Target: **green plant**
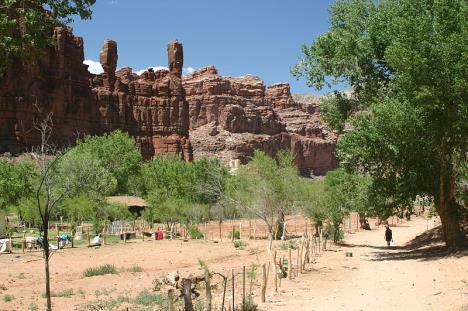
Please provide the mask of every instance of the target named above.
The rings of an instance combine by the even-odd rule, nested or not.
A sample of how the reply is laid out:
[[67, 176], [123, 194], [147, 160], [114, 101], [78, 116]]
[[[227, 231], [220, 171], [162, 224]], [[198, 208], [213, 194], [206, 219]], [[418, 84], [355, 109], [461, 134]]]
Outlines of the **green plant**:
[[115, 290], [116, 292], [116, 288], [114, 288], [108, 289], [110, 290], [104, 288], [104, 289], [99, 290], [95, 290], [95, 295], [98, 299], [101, 295], [107, 296], [111, 295]]
[[31, 303], [29, 306], [28, 310], [31, 311], [38, 311], [38, 307], [36, 303]]
[[295, 240], [289, 240], [284, 242], [280, 245], [280, 249], [286, 251], [290, 249], [292, 250], [296, 250], [298, 248], [297, 244]]
[[244, 302], [244, 303], [239, 306], [235, 308], [235, 311], [256, 311], [258, 310], [258, 306], [254, 303], [252, 297], [247, 297]]
[[240, 240], [237, 240], [233, 242], [233, 244], [236, 249], [242, 250], [248, 245], [244, 242]]
[[156, 291], [160, 291], [163, 284], [160, 279], [156, 278], [157, 279], [154, 279], [152, 283], [153, 287], [153, 291], [158, 292]]
[[188, 226], [187, 231], [188, 229], [189, 234], [192, 239], [202, 239], [204, 236], [202, 232], [195, 226]]
[[233, 233], [234, 235], [234, 239], [238, 239], [236, 240], [240, 239], [240, 232], [238, 230], [234, 230], [234, 234], [233, 231], [229, 231], [227, 237], [229, 238], [227, 239], [232, 239]]
[[15, 299], [15, 297], [11, 295], [7, 294], [6, 293], [3, 297], [4, 302], [10, 302]]
[[21, 273], [17, 275], [17, 279], [26, 279], [26, 277], [25, 273]]
[[117, 268], [113, 265], [107, 264], [97, 267], [91, 267], [85, 270], [83, 274], [84, 277], [91, 277], [100, 275], [113, 274], [118, 274]]
[[[58, 297], [69, 298], [75, 294], [73, 290], [74, 289], [67, 289], [65, 290], [64, 290], [56, 292], [52, 291], [51, 293], [51, 297]], [[44, 292], [42, 295], [42, 298], [46, 298], [46, 294]]]
[[153, 293], [146, 289], [142, 291], [134, 298], [133, 302], [136, 304], [144, 306], [155, 306], [153, 305], [165, 306], [166, 304], [166, 296], [162, 294], [158, 293]]
[[82, 306], [80, 309], [81, 310], [113, 310], [119, 307], [121, 304], [130, 302], [130, 297], [121, 295], [116, 298], [112, 298], [108, 300], [100, 300], [89, 302]]
[[144, 271], [143, 270], [140, 266], [136, 265], [134, 265], [132, 266], [127, 268], [123, 267], [120, 270], [120, 272], [124, 272], [137, 273]]

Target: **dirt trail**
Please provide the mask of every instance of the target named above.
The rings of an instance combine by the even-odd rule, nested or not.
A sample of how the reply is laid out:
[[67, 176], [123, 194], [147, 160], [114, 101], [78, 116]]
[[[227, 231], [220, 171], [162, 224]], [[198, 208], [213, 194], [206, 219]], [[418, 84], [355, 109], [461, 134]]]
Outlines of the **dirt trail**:
[[[306, 273], [292, 280], [283, 280], [279, 294], [274, 293], [271, 272], [267, 293], [267, 303], [258, 306], [262, 311], [305, 310], [458, 310], [468, 303], [468, 256], [433, 256], [428, 258], [426, 254], [401, 248], [405, 243], [427, 229], [427, 223], [423, 218], [393, 226], [395, 245], [394, 249], [386, 249], [382, 228], [346, 235], [346, 247], [333, 246], [332, 250], [323, 252], [316, 257], [316, 261]], [[213, 271], [229, 274], [233, 267], [238, 272], [252, 263], [263, 264], [271, 258], [267, 253], [265, 240], [245, 240], [247, 246], [242, 250], [235, 249], [230, 241], [224, 240], [218, 244], [208, 241], [136, 241], [98, 248], [81, 248], [61, 250], [53, 255], [51, 272], [53, 292], [73, 288], [73, 296], [53, 298], [54, 311], [80, 310], [84, 303], [99, 300], [106, 300], [123, 295], [134, 297], [144, 289], [151, 289], [153, 280], [164, 273], [177, 270], [182, 276], [201, 273], [196, 258], [203, 258]], [[43, 292], [43, 264], [39, 253], [0, 255], [0, 311], [28, 310], [33, 303], [42, 310], [44, 305]], [[85, 269], [107, 263], [126, 268], [137, 265], [144, 269], [141, 273], [122, 272], [117, 275], [108, 275], [84, 278], [82, 274]], [[255, 301], [259, 302], [261, 272], [259, 271], [254, 289]], [[286, 242], [277, 241], [274, 245], [281, 257], [287, 256], [287, 251], [280, 245]], [[8, 294], [15, 298], [8, 303], [2, 298]], [[345, 257], [345, 252], [353, 252], [353, 257]], [[215, 299], [221, 298], [219, 290], [215, 294]], [[137, 306], [133, 306], [128, 310], [139, 310]], [[236, 303], [240, 302], [240, 297], [236, 295]], [[293, 264], [297, 261], [293, 253]], [[238, 278], [238, 286], [242, 285]]]
[[[460, 310], [468, 305], [468, 256], [433, 256], [428, 258], [427, 254], [417, 250], [412, 250], [400, 248], [416, 236], [426, 230], [427, 222], [423, 219], [417, 219], [392, 227], [395, 243], [390, 250], [385, 245], [383, 227], [347, 236], [345, 240], [348, 246], [324, 253], [318, 260], [313, 271], [295, 281], [297, 285], [296, 289], [287, 288], [280, 297], [272, 297], [269, 307], [263, 306], [263, 310], [277, 311], [282, 310], [402, 310]], [[345, 257], [345, 252], [353, 252], [353, 257]]]

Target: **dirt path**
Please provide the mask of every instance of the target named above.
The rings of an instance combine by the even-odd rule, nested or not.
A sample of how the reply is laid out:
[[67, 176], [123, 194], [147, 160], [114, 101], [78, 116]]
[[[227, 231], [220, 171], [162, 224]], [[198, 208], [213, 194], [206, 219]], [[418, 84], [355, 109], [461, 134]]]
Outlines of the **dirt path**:
[[[426, 229], [427, 223], [422, 218], [393, 227], [396, 248], [387, 250], [383, 236], [383, 227], [346, 236], [347, 247], [335, 247], [317, 256], [316, 261], [305, 274], [292, 280], [283, 280], [279, 294], [274, 294], [271, 273], [267, 293], [267, 303], [258, 306], [262, 311], [303, 310], [458, 310], [468, 303], [468, 256], [462, 257], [428, 256], [419, 250], [411, 251], [400, 247]], [[204, 259], [213, 271], [229, 274], [233, 268], [239, 273], [243, 267], [253, 263], [262, 264], [270, 260], [270, 256], [266, 253], [266, 240], [246, 240], [245, 249], [235, 249], [231, 242], [224, 240], [220, 244], [209, 241], [135, 241], [97, 248], [81, 248], [61, 250], [52, 256], [51, 274], [53, 291], [74, 290], [68, 297], [53, 297], [54, 311], [80, 310], [85, 303], [100, 301], [107, 301], [123, 296], [134, 297], [146, 289], [151, 289], [153, 280], [170, 271], [178, 271], [183, 276], [201, 273], [196, 259]], [[43, 289], [43, 264], [39, 253], [0, 255], [0, 311], [30, 310], [33, 305], [42, 311], [44, 306]], [[142, 272], [122, 272], [116, 275], [108, 275], [85, 278], [82, 272], [89, 267], [95, 267], [103, 264], [113, 264], [119, 268], [128, 268], [135, 264], [142, 268]], [[254, 288], [255, 302], [259, 302], [261, 273], [259, 270]], [[287, 256], [286, 248], [280, 246], [286, 242], [277, 241], [274, 245], [280, 256]], [[236, 290], [236, 304], [240, 303], [239, 286]], [[215, 299], [219, 300], [221, 293], [219, 287], [215, 292]], [[4, 301], [5, 294], [14, 297], [12, 301]], [[138, 306], [132, 305], [128, 310], [141, 310]], [[344, 257], [347, 251], [353, 252], [353, 257]], [[238, 276], [237, 287], [242, 284]], [[231, 295], [228, 289], [228, 303]]]
[[[383, 236], [384, 228], [376, 229], [347, 236], [346, 242], [349, 246], [325, 253], [307, 276], [295, 281], [297, 286], [294, 290], [288, 287], [280, 297], [272, 296], [271, 301], [276, 302], [262, 309], [271, 311], [288, 310], [453, 310], [460, 310], [468, 304], [468, 257], [446, 257], [434, 256], [427, 259], [427, 254], [401, 248], [407, 242], [426, 230], [427, 224], [424, 219], [418, 219], [392, 227], [395, 242], [393, 249], [387, 249]], [[353, 252], [353, 257], [344, 257], [347, 251]]]

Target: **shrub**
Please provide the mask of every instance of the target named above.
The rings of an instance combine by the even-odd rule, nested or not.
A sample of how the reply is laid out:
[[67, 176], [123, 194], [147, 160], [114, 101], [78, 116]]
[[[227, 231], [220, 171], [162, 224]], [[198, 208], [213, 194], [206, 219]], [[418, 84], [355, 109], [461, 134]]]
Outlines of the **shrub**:
[[158, 293], [151, 293], [149, 290], [145, 289], [137, 295], [134, 299], [134, 303], [139, 305], [146, 306], [155, 306], [153, 305], [165, 306], [166, 304], [166, 299], [165, 295]]
[[252, 298], [251, 297], [247, 297], [244, 304], [240, 306], [235, 308], [235, 311], [256, 311], [258, 310], [258, 306], [254, 303]]
[[83, 274], [84, 277], [89, 277], [101, 275], [112, 274], [118, 274], [118, 272], [115, 266], [113, 265], [108, 264], [97, 267], [92, 267], [85, 270]]
[[128, 268], [123, 267], [119, 270], [122, 272], [126, 272], [135, 273], [142, 272], [143, 270], [140, 266], [136, 265], [134, 265]]
[[38, 307], [37, 304], [33, 303], [32, 302], [29, 306], [29, 309], [27, 310], [32, 311], [38, 311]]
[[234, 241], [233, 244], [236, 249], [238, 249], [242, 250], [248, 245], [244, 242], [240, 240], [236, 241]]
[[202, 239], [204, 236], [202, 232], [195, 226], [189, 226], [188, 229], [189, 234], [192, 239]]
[[280, 249], [283, 250], [290, 250], [288, 249], [296, 250], [298, 248], [297, 244], [295, 240], [288, 240], [280, 245]]
[[3, 299], [5, 302], [9, 302], [15, 299], [14, 296], [7, 294], [6, 293], [3, 297]]
[[[73, 290], [74, 289], [69, 289], [65, 290], [56, 292], [52, 291], [51, 292], [51, 297], [62, 297], [69, 298], [75, 294]], [[46, 298], [46, 293], [43, 293], [42, 296], [44, 298]]]
[[[234, 230], [234, 239], [240, 239], [240, 232], [238, 230]], [[232, 239], [233, 232], [231, 231], [229, 231], [228, 236], [227, 235], [228, 239]]]

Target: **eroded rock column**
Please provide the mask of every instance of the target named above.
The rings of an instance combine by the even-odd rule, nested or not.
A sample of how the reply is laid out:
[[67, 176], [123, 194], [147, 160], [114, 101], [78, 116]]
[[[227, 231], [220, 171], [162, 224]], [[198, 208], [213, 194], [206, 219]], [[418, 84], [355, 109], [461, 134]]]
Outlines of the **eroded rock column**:
[[103, 75], [103, 81], [104, 87], [109, 89], [111, 92], [114, 90], [115, 78], [115, 73], [117, 66], [118, 56], [117, 47], [117, 43], [112, 40], [106, 40], [100, 53], [100, 62], [102, 66], [104, 71]]
[[183, 47], [181, 43], [176, 40], [173, 40], [168, 43], [167, 49], [168, 53], [168, 63], [169, 71], [173, 74], [179, 77], [183, 76], [182, 75], [183, 65]]

